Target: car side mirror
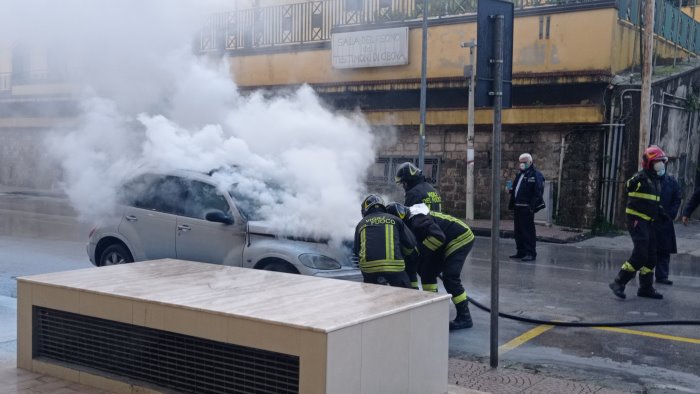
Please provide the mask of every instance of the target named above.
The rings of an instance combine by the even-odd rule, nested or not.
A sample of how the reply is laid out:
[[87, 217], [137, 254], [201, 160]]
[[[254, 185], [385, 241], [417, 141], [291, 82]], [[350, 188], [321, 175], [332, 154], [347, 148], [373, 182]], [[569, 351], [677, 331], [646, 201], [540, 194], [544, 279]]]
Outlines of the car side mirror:
[[204, 218], [208, 221], [215, 222], [229, 225], [234, 223], [234, 219], [225, 213], [219, 210], [214, 210], [209, 212], [208, 212]]

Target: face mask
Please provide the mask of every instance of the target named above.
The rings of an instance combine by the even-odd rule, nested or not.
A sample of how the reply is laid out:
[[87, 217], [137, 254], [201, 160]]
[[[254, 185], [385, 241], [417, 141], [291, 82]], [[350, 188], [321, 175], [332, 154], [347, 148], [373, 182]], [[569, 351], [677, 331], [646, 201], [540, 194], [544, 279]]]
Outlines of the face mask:
[[521, 163], [523, 162], [519, 163], [519, 167], [521, 171], [522, 171], [526, 170], [529, 166], [528, 163]]
[[656, 172], [658, 176], [662, 176], [665, 175], [665, 165], [664, 163], [659, 161], [659, 162], [654, 163], [653, 168]]

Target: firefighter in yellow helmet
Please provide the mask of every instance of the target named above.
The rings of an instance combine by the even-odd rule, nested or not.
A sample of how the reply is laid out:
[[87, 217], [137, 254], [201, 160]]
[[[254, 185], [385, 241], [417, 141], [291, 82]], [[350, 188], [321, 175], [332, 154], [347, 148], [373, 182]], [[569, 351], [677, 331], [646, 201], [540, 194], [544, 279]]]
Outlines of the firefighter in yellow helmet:
[[656, 222], [663, 214], [663, 208], [660, 203], [661, 183], [661, 177], [665, 171], [666, 156], [662, 149], [653, 145], [645, 149], [642, 158], [643, 168], [626, 182], [627, 196], [627, 205], [626, 209], [627, 227], [634, 245], [632, 254], [628, 260], [624, 262], [617, 276], [609, 286], [615, 296], [625, 299], [625, 286], [634, 277], [639, 270], [639, 287], [636, 296], [662, 300], [663, 296], [653, 287], [654, 270], [657, 258]]

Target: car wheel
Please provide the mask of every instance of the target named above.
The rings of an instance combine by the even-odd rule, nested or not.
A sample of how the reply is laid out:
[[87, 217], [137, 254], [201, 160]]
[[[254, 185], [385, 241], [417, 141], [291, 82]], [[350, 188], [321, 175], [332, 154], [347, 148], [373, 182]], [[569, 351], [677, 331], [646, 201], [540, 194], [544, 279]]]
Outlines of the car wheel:
[[290, 264], [286, 262], [280, 261], [275, 261], [267, 264], [262, 268], [265, 270], [278, 272], [291, 273], [298, 274], [298, 271]]
[[99, 266], [107, 266], [111, 265], [124, 264], [133, 262], [133, 258], [128, 250], [124, 245], [120, 244], [114, 244], [107, 247], [103, 252], [100, 258], [99, 262], [100, 262]]

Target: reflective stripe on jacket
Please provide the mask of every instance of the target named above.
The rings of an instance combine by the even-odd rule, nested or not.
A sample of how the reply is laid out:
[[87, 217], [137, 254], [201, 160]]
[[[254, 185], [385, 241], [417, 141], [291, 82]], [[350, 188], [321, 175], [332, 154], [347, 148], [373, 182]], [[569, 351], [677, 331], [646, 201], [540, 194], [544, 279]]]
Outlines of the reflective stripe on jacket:
[[645, 170], [641, 170], [626, 182], [627, 194], [627, 199], [626, 214], [638, 217], [646, 221], [653, 221], [657, 219], [659, 215], [660, 199], [660, 190], [658, 178], [654, 177]]
[[356, 227], [353, 251], [359, 258], [360, 271], [367, 273], [386, 272], [403, 272], [405, 268], [404, 256], [411, 253], [415, 250], [415, 239], [401, 219], [385, 212], [377, 212], [365, 216]]
[[424, 203], [429, 207], [431, 211], [441, 212], [441, 198], [435, 188], [429, 183], [425, 181], [422, 181], [406, 191], [405, 200], [405, 206], [409, 207], [417, 204]]

